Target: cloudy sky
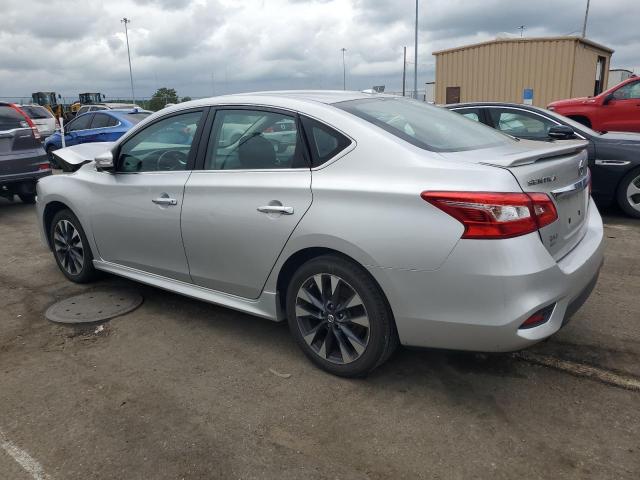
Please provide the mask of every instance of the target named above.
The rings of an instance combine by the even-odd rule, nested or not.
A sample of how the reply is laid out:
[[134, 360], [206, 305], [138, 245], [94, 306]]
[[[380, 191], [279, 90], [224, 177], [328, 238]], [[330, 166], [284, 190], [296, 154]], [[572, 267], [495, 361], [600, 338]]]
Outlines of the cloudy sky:
[[[413, 61], [414, 0], [0, 0], [0, 97], [29, 96], [32, 91], [53, 90], [71, 98], [84, 91], [101, 91], [111, 98], [127, 96], [130, 90], [124, 29], [120, 19], [125, 16], [131, 19], [129, 34], [136, 94], [149, 97], [159, 86], [175, 87], [181, 96], [200, 96], [254, 90], [298, 88], [342, 88], [342, 47], [346, 48], [347, 87], [353, 89], [369, 88], [373, 85], [386, 85], [389, 92], [401, 90], [402, 46], [408, 45], [408, 59]], [[587, 0], [420, 0], [419, 83], [434, 79], [433, 51], [518, 33], [517, 25], [526, 25], [525, 36], [576, 34], [581, 30]], [[640, 0], [592, 0], [587, 37], [615, 49], [612, 66], [632, 68], [640, 74], [640, 36], [638, 32]]]

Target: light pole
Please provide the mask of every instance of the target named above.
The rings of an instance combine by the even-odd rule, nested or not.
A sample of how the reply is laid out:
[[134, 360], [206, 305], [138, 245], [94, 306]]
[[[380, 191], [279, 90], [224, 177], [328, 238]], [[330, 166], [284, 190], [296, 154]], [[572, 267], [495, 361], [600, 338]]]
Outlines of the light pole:
[[345, 57], [345, 53], [347, 49], [343, 47], [341, 50], [342, 51], [343, 71], [343, 90], [346, 90], [346, 68]]
[[590, 0], [587, 0], [587, 2], [584, 20], [582, 32], [582, 37], [584, 38], [586, 37], [586, 33], [588, 17], [590, 4]]
[[121, 21], [125, 27], [125, 33], [127, 46], [128, 60], [130, 75], [131, 88], [132, 96], [132, 102], [135, 106], [135, 96], [133, 79], [132, 72], [131, 62], [130, 51], [128, 36], [128, 31], [127, 24], [131, 22], [131, 20], [124, 17]]
[[417, 80], [418, 58], [418, 0], [416, 0], [415, 26], [415, 30], [414, 53], [414, 93], [413, 98], [418, 99], [417, 84]]

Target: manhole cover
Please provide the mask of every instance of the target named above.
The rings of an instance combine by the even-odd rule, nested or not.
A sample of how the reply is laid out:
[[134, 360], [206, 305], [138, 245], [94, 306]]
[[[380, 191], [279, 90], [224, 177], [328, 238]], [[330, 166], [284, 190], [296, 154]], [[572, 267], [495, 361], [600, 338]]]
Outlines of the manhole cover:
[[112, 318], [130, 312], [136, 308], [142, 303], [143, 299], [139, 293], [122, 290], [107, 290], [105, 291], [92, 291], [62, 300], [49, 307], [45, 314], [46, 318], [54, 322], [67, 323], [88, 323], [97, 322]]

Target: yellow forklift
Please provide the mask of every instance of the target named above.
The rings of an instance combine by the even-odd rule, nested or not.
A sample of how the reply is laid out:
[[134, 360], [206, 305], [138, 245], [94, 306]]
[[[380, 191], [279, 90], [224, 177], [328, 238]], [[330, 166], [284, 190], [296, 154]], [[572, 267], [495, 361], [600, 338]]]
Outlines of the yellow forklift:
[[34, 104], [40, 105], [44, 107], [52, 113], [56, 119], [62, 118], [67, 121], [68, 112], [65, 109], [63, 104], [58, 102], [62, 97], [54, 92], [36, 92], [32, 94], [32, 100]]

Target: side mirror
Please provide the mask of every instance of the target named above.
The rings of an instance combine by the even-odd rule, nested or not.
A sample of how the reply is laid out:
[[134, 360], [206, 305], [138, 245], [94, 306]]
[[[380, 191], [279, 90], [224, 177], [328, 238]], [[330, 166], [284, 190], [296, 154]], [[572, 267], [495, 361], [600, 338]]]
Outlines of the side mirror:
[[99, 171], [104, 170], [109, 170], [114, 168], [114, 161], [112, 152], [108, 151], [95, 157], [95, 163], [96, 167]]
[[603, 104], [603, 105], [607, 105], [608, 104], [613, 100], [615, 99], [615, 97], [614, 93], [610, 93], [604, 97]]
[[548, 134], [549, 137], [556, 140], [563, 140], [575, 138], [575, 134], [574, 130], [570, 127], [565, 125], [555, 125], [549, 129]]

